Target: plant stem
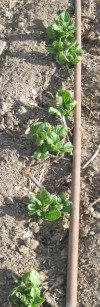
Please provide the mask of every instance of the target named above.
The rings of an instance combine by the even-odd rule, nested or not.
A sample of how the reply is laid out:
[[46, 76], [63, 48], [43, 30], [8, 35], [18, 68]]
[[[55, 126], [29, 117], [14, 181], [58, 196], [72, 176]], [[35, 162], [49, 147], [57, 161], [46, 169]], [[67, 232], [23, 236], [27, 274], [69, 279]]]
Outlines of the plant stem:
[[[61, 121], [65, 128], [68, 128], [65, 116], [63, 115], [64, 116], [60, 116]], [[67, 137], [68, 142], [69, 140], [68, 134], [67, 136], [64, 137], [63, 140], [66, 141], [66, 137]]]

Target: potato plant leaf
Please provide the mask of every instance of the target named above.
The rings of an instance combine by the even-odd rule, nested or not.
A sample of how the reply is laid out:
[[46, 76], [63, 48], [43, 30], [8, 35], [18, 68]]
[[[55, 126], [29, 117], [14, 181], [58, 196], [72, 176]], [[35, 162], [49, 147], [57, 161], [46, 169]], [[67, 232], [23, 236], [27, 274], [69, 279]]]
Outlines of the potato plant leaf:
[[[29, 201], [28, 207], [28, 211], [30, 216], [34, 215], [34, 214], [44, 219], [45, 220], [53, 221], [58, 219], [66, 212], [70, 212], [70, 211], [72, 208], [72, 202], [69, 201], [66, 196], [65, 193], [62, 193], [58, 196], [54, 195], [56, 194], [51, 194], [44, 188], [43, 188], [36, 194], [34, 199], [34, 194], [33, 196], [33, 207], [32, 204], [32, 196], [30, 196], [30, 198], [31, 204]], [[38, 201], [36, 201], [34, 200], [36, 199], [39, 200], [39, 204]], [[40, 203], [41, 201], [41, 205]], [[39, 211], [39, 215], [38, 213]]]
[[64, 11], [60, 13], [57, 18], [52, 25], [47, 28], [47, 38], [50, 40], [52, 40], [60, 38], [60, 37], [64, 39], [65, 37], [69, 37], [73, 35], [75, 32], [75, 27], [74, 23], [72, 23], [69, 13], [65, 11]]
[[47, 38], [48, 38], [50, 42], [50, 46], [47, 48], [48, 52], [56, 55], [56, 59], [59, 64], [61, 65], [68, 64], [75, 65], [79, 60], [79, 56], [83, 56], [83, 52], [80, 47], [75, 37], [75, 27], [74, 23], [71, 19], [69, 13], [68, 13], [65, 11], [63, 11], [54, 22], [52, 25], [47, 28]]
[[[36, 150], [34, 153], [34, 158], [37, 159], [47, 159], [52, 152], [58, 152], [59, 154], [63, 154], [67, 152], [66, 148], [67, 144], [62, 138], [68, 134], [68, 129], [66, 128], [62, 125], [53, 126], [46, 122], [47, 123], [37, 122], [39, 123], [33, 124], [30, 128], [30, 134], [32, 138], [36, 145]], [[72, 154], [72, 148], [74, 147], [70, 146], [71, 150], [68, 150], [68, 153]], [[40, 139], [40, 142], [37, 141]]]
[[41, 295], [40, 279], [39, 274], [34, 268], [31, 272], [25, 273], [19, 281], [18, 286], [12, 291], [10, 295], [10, 299], [12, 306], [16, 306], [15, 305], [18, 307], [20, 306], [23, 307], [27, 306], [28, 307], [39, 307], [45, 300]]
[[56, 107], [51, 107], [49, 108], [49, 112], [50, 114], [54, 114], [58, 116], [59, 117], [65, 116], [69, 116], [70, 114], [74, 108], [76, 104], [76, 102], [72, 97], [69, 91], [64, 89], [59, 90], [56, 94], [56, 100], [55, 98]]

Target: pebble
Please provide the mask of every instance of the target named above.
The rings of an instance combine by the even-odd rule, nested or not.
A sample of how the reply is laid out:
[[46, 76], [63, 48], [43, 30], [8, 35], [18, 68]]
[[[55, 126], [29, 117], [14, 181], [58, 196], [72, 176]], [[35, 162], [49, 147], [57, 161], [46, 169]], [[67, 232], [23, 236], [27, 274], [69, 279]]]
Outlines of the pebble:
[[5, 121], [8, 127], [12, 129], [13, 129], [13, 114], [10, 112], [8, 112], [6, 116]]
[[0, 26], [0, 33], [2, 33], [5, 29], [5, 25], [4, 27], [1, 23]]
[[26, 246], [22, 245], [19, 247], [20, 254], [21, 253], [26, 254], [26, 256], [28, 252], [28, 248]]
[[21, 115], [22, 114], [23, 114], [27, 112], [26, 108], [23, 106], [21, 106], [19, 110]]
[[30, 222], [30, 226], [33, 232], [34, 233], [38, 233], [39, 231], [39, 227], [38, 223], [34, 222]]
[[38, 241], [32, 238], [31, 241], [31, 246], [32, 246], [34, 250], [38, 247], [39, 243]]
[[65, 248], [61, 251], [61, 255], [62, 259], [66, 259], [67, 257], [67, 248]]
[[29, 227], [27, 231], [23, 236], [23, 240], [27, 241], [28, 239], [28, 238], [32, 237], [32, 232]]
[[33, 88], [32, 89], [33, 100], [35, 100], [37, 96], [38, 95], [36, 90]]
[[3, 261], [4, 260], [4, 256], [0, 254], [0, 261]]

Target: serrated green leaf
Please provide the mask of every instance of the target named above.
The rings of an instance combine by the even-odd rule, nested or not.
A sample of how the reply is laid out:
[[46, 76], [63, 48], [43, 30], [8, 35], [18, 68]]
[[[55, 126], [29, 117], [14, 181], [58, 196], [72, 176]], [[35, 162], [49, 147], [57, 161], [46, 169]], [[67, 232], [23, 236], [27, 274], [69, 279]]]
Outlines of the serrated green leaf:
[[68, 61], [64, 52], [65, 51], [60, 51], [57, 56], [57, 61], [58, 59], [59, 64], [63, 65], [64, 64], [67, 62], [68, 62]]
[[64, 125], [57, 125], [55, 131], [56, 129], [56, 133], [60, 136], [64, 136], [63, 137], [67, 135], [68, 133], [68, 128], [63, 126]]
[[40, 284], [40, 280], [39, 273], [34, 269], [33, 269], [30, 274], [29, 279], [31, 282], [32, 283], [33, 283], [35, 287], [39, 286]]
[[44, 303], [45, 301], [46, 300], [42, 297], [40, 297], [40, 299], [38, 301], [38, 306]]
[[35, 295], [35, 289], [36, 288], [32, 287], [30, 293], [30, 295], [34, 301]]
[[63, 22], [69, 22], [70, 20], [70, 16], [68, 12], [64, 11], [62, 11], [59, 16], [59, 20]]
[[68, 116], [71, 112], [75, 106], [76, 105], [76, 101], [72, 98], [70, 92], [64, 89], [59, 90], [56, 94], [56, 100], [58, 105], [58, 109], [59, 109], [61, 114], [63, 115], [61, 116], [66, 115]]
[[55, 31], [60, 32], [61, 30], [61, 26], [55, 22], [54, 22], [52, 26], [52, 29]]
[[26, 285], [28, 283], [30, 274], [31, 273], [28, 272], [24, 273], [24, 274], [22, 278], [22, 283], [23, 281]]
[[45, 150], [45, 149], [40, 147], [40, 150], [36, 150], [34, 153], [34, 157], [36, 160], [43, 159], [47, 159], [49, 155], [49, 151]]
[[73, 203], [68, 200], [67, 203], [63, 206], [63, 210], [64, 214], [65, 212], [70, 213], [70, 212], [73, 208]]
[[35, 301], [38, 301], [40, 298], [40, 293], [41, 291], [39, 287], [35, 287], [34, 289]]
[[59, 110], [57, 108], [51, 107], [49, 109], [49, 113], [52, 114], [57, 114], [55, 115], [60, 116], [61, 115]]
[[68, 143], [64, 144], [63, 149], [62, 147], [61, 152], [66, 153], [72, 153], [73, 149], [73, 146], [71, 142], [66, 142]]
[[67, 199], [65, 193], [63, 191], [60, 195], [61, 202], [64, 204], [68, 203], [67, 202]]
[[[37, 203], [37, 201], [35, 204], [31, 204], [31, 202], [28, 206], [28, 212], [29, 216], [31, 216], [35, 214], [35, 212], [36, 214], [39, 209], [37, 209], [37, 205], [38, 206]], [[42, 204], [41, 203], [41, 205], [42, 205]], [[40, 207], [38, 207], [38, 208], [39, 208]]]
[[37, 199], [35, 195], [34, 194], [30, 194], [30, 203], [32, 203], [34, 204], [36, 201], [40, 207], [41, 206], [41, 202], [38, 200]]
[[50, 221], [56, 220], [60, 218], [61, 216], [61, 212], [59, 210], [55, 209], [50, 209], [48, 213], [45, 214], [45, 218]]
[[50, 196], [50, 194], [46, 189], [42, 188], [40, 192], [39, 192], [37, 196], [38, 198], [41, 202], [43, 206], [49, 205], [48, 204]]
[[62, 149], [64, 144], [63, 140], [59, 141], [58, 140], [57, 144], [53, 145], [53, 150], [56, 151], [60, 152], [60, 149]]

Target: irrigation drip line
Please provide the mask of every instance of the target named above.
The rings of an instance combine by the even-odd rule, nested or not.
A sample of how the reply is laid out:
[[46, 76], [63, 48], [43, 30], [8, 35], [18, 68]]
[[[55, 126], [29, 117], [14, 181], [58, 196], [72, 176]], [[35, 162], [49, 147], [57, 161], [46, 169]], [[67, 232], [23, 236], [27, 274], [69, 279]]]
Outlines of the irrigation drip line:
[[[80, 175], [81, 153], [81, 59], [76, 65], [74, 73], [74, 96], [77, 103], [75, 110], [74, 119], [74, 150], [73, 154], [72, 175], [72, 200], [74, 204], [74, 207], [71, 213], [70, 218], [69, 243], [68, 250], [67, 276], [66, 303], [66, 307], [76, 307], [77, 305], [77, 285], [78, 263], [78, 252], [79, 230], [79, 212], [80, 190]], [[76, 34], [76, 38], [81, 48], [81, 0], [76, 0], [75, 3], [75, 12]]]

